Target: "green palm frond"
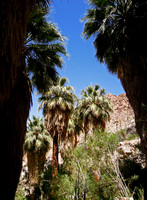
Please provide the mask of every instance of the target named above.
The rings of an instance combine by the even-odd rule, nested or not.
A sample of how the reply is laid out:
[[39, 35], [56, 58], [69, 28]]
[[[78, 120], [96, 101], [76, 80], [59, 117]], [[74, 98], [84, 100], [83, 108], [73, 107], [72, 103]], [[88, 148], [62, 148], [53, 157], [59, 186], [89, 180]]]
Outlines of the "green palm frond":
[[61, 56], [61, 55], [66, 56], [67, 56], [67, 52], [65, 47], [66, 37], [62, 36], [57, 26], [51, 22], [47, 22], [46, 15], [48, 12], [46, 8], [42, 9], [37, 9], [35, 10], [33, 9], [30, 15], [26, 37], [25, 45], [26, 49], [25, 53], [26, 59], [26, 66], [28, 74], [30, 74], [30, 78], [33, 84], [33, 86], [37, 87], [37, 90], [43, 93], [43, 92], [48, 90], [49, 86], [53, 84], [51, 83], [56, 80], [58, 74], [57, 72], [57, 68], [62, 68], [64, 62]]
[[42, 8], [48, 8], [50, 4], [51, 0], [35, 0], [36, 5], [37, 5]]
[[60, 87], [65, 86], [66, 83], [70, 81], [66, 78], [65, 77], [61, 77], [60, 80], [59, 85], [62, 86]]
[[91, 85], [87, 87], [86, 90], [89, 96], [91, 96], [93, 91], [93, 86]]
[[81, 92], [82, 97], [79, 101], [78, 104], [77, 111], [76, 111], [78, 115], [79, 121], [82, 121], [82, 123], [85, 128], [84, 128], [85, 130], [89, 128], [90, 125], [96, 128], [96, 126], [100, 125], [104, 128], [105, 125], [104, 124], [108, 119], [109, 121], [110, 116], [109, 112], [112, 112], [112, 105], [109, 100], [104, 97], [105, 91], [104, 89], [100, 88], [100, 86], [96, 84], [95, 85], [91, 85]]
[[82, 131], [83, 133], [83, 126], [82, 122], [83, 123], [81, 119], [79, 118], [78, 117], [78, 112], [77, 108], [76, 108], [73, 113], [70, 117], [68, 124], [67, 133], [67, 137], [70, 142], [76, 146], [77, 142], [77, 135], [79, 135]]
[[74, 89], [72, 86], [68, 85], [67, 86], [68, 80], [68, 79], [64, 77], [57, 77], [57, 79], [50, 88], [39, 100], [40, 104], [41, 102], [40, 108], [43, 108], [43, 112], [45, 116], [46, 122], [46, 126], [50, 133], [51, 133], [53, 137], [56, 131], [56, 134], [61, 134], [61, 136], [62, 140], [64, 137], [62, 137], [62, 136], [66, 136], [66, 131], [68, 123], [69, 118], [72, 113], [74, 109], [74, 105], [77, 99], [76, 95], [74, 93]]
[[146, 47], [146, 36], [147, 32], [145, 26], [146, 28], [147, 11], [146, 13], [147, 7], [147, 1], [142, 1], [138, 0], [134, 1], [130, 0], [123, 1], [113, 0], [103, 1], [105, 0], [88, 0], [89, 8], [86, 13], [83, 19], [85, 22], [83, 33], [83, 36], [87, 39], [93, 35], [95, 39], [94, 44], [96, 51], [96, 57], [102, 62], [106, 63], [109, 70], [112, 72], [116, 73], [118, 65], [119, 65], [120, 57], [122, 58], [126, 57], [131, 54], [139, 55], [144, 54], [144, 50]]
[[25, 143], [24, 147], [25, 151], [30, 152], [38, 153], [43, 151], [46, 152], [50, 147], [51, 136], [49, 134], [44, 125], [43, 119], [40, 119], [34, 116], [32, 122], [29, 118], [27, 132], [26, 136]]
[[81, 96], [86, 97], [88, 96], [86, 91], [84, 90], [81, 91]]

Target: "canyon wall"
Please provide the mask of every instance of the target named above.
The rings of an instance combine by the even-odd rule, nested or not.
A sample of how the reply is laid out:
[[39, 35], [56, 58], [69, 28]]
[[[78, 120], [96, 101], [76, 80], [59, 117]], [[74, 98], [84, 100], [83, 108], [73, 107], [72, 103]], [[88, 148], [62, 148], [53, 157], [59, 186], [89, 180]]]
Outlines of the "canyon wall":
[[119, 131], [123, 129], [123, 130], [136, 132], [135, 127], [135, 118], [133, 110], [127, 98], [125, 93], [124, 93], [117, 96], [112, 94], [108, 94], [104, 96], [109, 99], [113, 105], [113, 111], [114, 112], [110, 113], [110, 120], [106, 125], [106, 131], [109, 132], [115, 132]]

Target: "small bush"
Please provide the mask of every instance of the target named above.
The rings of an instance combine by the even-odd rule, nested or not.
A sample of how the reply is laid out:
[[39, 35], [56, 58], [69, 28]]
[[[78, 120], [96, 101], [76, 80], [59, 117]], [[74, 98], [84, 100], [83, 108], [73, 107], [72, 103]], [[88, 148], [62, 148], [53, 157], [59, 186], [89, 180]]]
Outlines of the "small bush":
[[[125, 161], [120, 164], [121, 173], [119, 169], [119, 164], [114, 158], [113, 154], [117, 148], [120, 138], [120, 134], [115, 134], [111, 133], [109, 134], [105, 132], [96, 131], [92, 136], [88, 136], [85, 142], [81, 144], [77, 145], [75, 149], [70, 148], [64, 152], [64, 160], [63, 164], [59, 167], [59, 171], [57, 176], [52, 180], [52, 168], [50, 164], [46, 165], [46, 167], [40, 175], [40, 179], [34, 194], [36, 199], [47, 200], [47, 199], [54, 200], [72, 200], [70, 199], [82, 200], [86, 199], [91, 200], [113, 200], [117, 197], [128, 196], [132, 196], [137, 200], [141, 200], [143, 195], [142, 184], [142, 178], [141, 169], [139, 165], [130, 161]], [[17, 199], [26, 200], [21, 190], [17, 192]], [[129, 187], [128, 189], [127, 184]]]
[[[118, 138], [116, 134], [108, 134], [104, 132], [95, 131], [94, 136], [88, 137], [86, 142], [82, 144], [77, 146], [72, 152], [70, 148], [65, 154], [65, 158], [60, 173], [57, 177], [52, 183], [52, 192], [55, 199], [62, 199], [67, 200], [71, 197], [74, 197], [76, 199], [83, 199], [85, 198], [91, 200], [104, 200], [108, 199], [112, 200], [117, 196], [124, 196], [121, 186], [119, 185], [124, 183], [123, 182], [120, 177], [118, 177], [118, 168], [113, 161], [111, 156], [113, 152], [116, 148], [118, 143]], [[124, 185], [123, 184], [124, 189], [126, 187], [126, 191], [128, 191], [127, 195], [130, 195], [128, 188]]]

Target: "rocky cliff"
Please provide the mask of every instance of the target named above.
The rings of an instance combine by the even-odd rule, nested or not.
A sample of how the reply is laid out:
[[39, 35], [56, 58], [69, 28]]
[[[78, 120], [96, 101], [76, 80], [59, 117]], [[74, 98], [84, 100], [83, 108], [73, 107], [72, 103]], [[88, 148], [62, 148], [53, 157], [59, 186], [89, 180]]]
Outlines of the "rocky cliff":
[[136, 132], [135, 127], [135, 118], [133, 110], [129, 102], [127, 96], [126, 98], [126, 94], [122, 93], [124, 94], [122, 94], [118, 96], [112, 94], [108, 94], [104, 96], [109, 99], [113, 105], [113, 111], [114, 112], [110, 113], [110, 120], [106, 125], [106, 131], [109, 132], [116, 132], [122, 130], [122, 129], [128, 131]]

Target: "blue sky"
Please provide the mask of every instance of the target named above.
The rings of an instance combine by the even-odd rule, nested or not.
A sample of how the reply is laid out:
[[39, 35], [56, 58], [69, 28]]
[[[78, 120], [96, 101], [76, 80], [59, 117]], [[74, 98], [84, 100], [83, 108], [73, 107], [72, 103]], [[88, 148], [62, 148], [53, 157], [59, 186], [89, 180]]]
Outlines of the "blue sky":
[[[69, 78], [69, 84], [75, 88], [75, 92], [78, 97], [80, 97], [80, 91], [85, 88], [92, 83], [93, 84], [98, 83], [102, 88], [106, 89], [107, 93], [111, 93], [117, 95], [124, 93], [124, 91], [120, 82], [116, 75], [113, 75], [108, 72], [107, 68], [104, 64], [100, 64], [95, 55], [95, 50], [93, 45], [92, 45], [94, 38], [91, 38], [88, 40], [83, 39], [81, 35], [83, 30], [84, 23], [81, 23], [80, 20], [84, 15], [88, 6], [85, 2], [85, 0], [57, 0], [52, 2], [51, 14], [49, 20], [57, 24], [62, 34], [68, 38], [67, 45], [67, 50], [69, 54], [69, 58], [64, 58], [65, 64], [62, 70], [58, 70], [60, 75]], [[38, 96], [35, 95], [36, 91], [34, 91], [33, 96], [33, 105], [30, 112], [30, 116], [32, 119], [32, 115], [42, 117], [42, 111], [38, 112], [38, 106], [39, 108], [38, 100]]]

